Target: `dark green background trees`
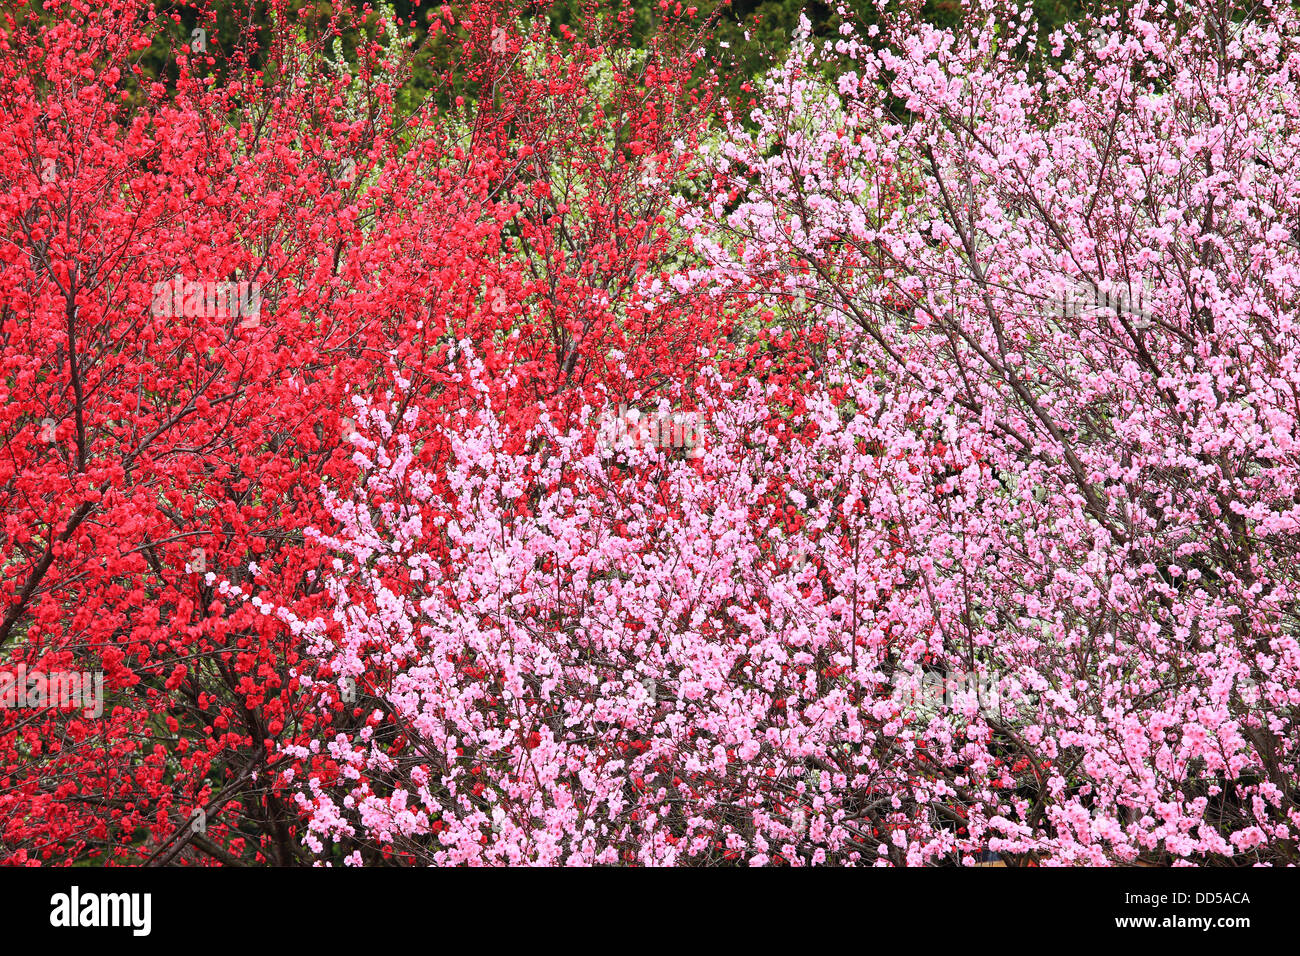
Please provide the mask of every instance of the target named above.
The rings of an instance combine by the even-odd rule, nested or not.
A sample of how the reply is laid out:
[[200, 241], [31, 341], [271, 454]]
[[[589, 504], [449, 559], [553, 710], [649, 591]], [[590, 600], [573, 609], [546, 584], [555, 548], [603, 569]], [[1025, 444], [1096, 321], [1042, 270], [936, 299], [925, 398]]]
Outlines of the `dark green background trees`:
[[[836, 20], [832, 5], [818, 0], [733, 0], [728, 4], [711, 0], [685, 0], [698, 7], [700, 20], [717, 15], [706, 43], [729, 91], [736, 94], [744, 82], [766, 69], [785, 49], [802, 12], [806, 12], [817, 32], [835, 30]], [[284, 25], [272, 23], [267, 5], [257, 0], [215, 0], [204, 13], [199, 4], [161, 2], [157, 8], [164, 21], [171, 20], [163, 39], [141, 55], [145, 73], [166, 83], [176, 78], [175, 55], [190, 46], [195, 29], [204, 29], [217, 74], [238, 46], [255, 60], [273, 48], [271, 33]], [[439, 3], [392, 0], [386, 4], [413, 35], [411, 87], [404, 98], [412, 106], [428, 93], [445, 87], [440, 80], [459, 52], [457, 31], [429, 40], [428, 22], [438, 15]], [[650, 34], [659, 11], [657, 0], [544, 0], [535, 4], [535, 16], [549, 17], [555, 31], [565, 25], [577, 31], [596, 16], [620, 17], [627, 26], [626, 38], [635, 45]], [[373, 39], [379, 32], [380, 4], [353, 0], [298, 0], [292, 9], [306, 13], [291, 27], [309, 31], [337, 16], [353, 24], [343, 32], [345, 56], [367, 35]], [[1090, 4], [1085, 0], [1033, 0], [1043, 31], [1052, 30], [1081, 15]], [[925, 0], [923, 9], [932, 22], [944, 26], [955, 25], [961, 16], [960, 0]], [[851, 7], [867, 21], [875, 16], [871, 0], [853, 0]], [[45, 16], [39, 3], [32, 0], [18, 8], [35, 17]], [[448, 4], [454, 12], [460, 5], [454, 2]], [[256, 39], [254, 51], [248, 40]]]

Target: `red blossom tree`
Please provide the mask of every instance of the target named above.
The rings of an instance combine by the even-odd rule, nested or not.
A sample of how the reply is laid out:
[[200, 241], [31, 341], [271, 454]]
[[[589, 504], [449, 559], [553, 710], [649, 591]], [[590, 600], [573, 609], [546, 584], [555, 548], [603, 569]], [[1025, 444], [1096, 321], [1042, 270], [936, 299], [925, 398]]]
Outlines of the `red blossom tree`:
[[[5, 862], [291, 862], [301, 857], [296, 813], [274, 784], [277, 748], [317, 728], [291, 673], [302, 664], [300, 639], [276, 620], [214, 591], [214, 579], [272, 587], [303, 614], [319, 605], [322, 550], [301, 529], [330, 523], [319, 488], [354, 476], [350, 398], [397, 374], [434, 423], [454, 421], [477, 397], [453, 368], [458, 351], [472, 346], [529, 417], [540, 403], [571, 417], [597, 392], [640, 401], [689, 376], [699, 348], [727, 330], [714, 307], [650, 290], [647, 276], [677, 253], [666, 226], [670, 191], [688, 185], [695, 134], [708, 103], [686, 91], [693, 61], [678, 54], [697, 25], [690, 15], [638, 53], [624, 47], [619, 21], [556, 37], [524, 4], [500, 2], [445, 8], [429, 23], [430, 38], [459, 45], [434, 94], [411, 110], [395, 106], [414, 54], [379, 17], [362, 25], [367, 41], [344, 61], [333, 42], [352, 23], [316, 20], [280, 1], [270, 6], [272, 31], [224, 36], [206, 12], [201, 33], [174, 42], [178, 20], [132, 0], [78, 3], [0, 23], [0, 92], [13, 111], [0, 136], [0, 367], [0, 666], [10, 673], [103, 673], [103, 713], [12, 707], [0, 710], [0, 844]], [[168, 84], [151, 78], [139, 64], [143, 50], [165, 53]], [[418, 454], [434, 469], [450, 452], [433, 430]]]

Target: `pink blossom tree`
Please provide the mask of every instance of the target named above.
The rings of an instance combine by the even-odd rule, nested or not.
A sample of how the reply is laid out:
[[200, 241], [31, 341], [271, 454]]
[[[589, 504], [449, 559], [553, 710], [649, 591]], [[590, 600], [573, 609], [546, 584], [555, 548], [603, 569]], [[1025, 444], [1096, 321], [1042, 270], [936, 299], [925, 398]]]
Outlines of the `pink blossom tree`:
[[[907, 859], [929, 861], [948, 851], [942, 819], [955, 810], [970, 843], [1016, 858], [1055, 862], [1297, 862], [1300, 651], [1296, 641], [1298, 482], [1297, 282], [1300, 278], [1300, 105], [1294, 95], [1299, 22], [1289, 5], [1138, 4], [1057, 35], [1041, 50], [1026, 6], [978, 2], [959, 31], [937, 30], [905, 12], [861, 30], [846, 11], [839, 36], [818, 42], [805, 27], [788, 62], [768, 77], [757, 109], [716, 154], [717, 200], [697, 214], [714, 282], [758, 298], [801, 296], [810, 306], [792, 321], [843, 325], [842, 350], [860, 352], [876, 400], [864, 436], [881, 452], [861, 477], [875, 521], [904, 538], [903, 579], [885, 596], [884, 615], [907, 619], [906, 632], [875, 667], [925, 654], [947, 672], [997, 671], [1023, 690], [1010, 716], [961, 698], [944, 703], [921, 734], [932, 742], [905, 805], [915, 806]], [[934, 454], [943, 470], [900, 482], [893, 463]]]
[[[602, 426], [559, 428], [543, 414], [529, 444], [542, 452], [510, 452], [510, 423], [479, 362], [466, 356], [467, 377], [480, 383], [483, 408], [444, 433], [455, 454], [444, 475], [416, 468], [411, 442], [426, 431], [398, 388], [389, 407], [360, 410], [356, 462], [367, 477], [350, 495], [329, 499], [340, 532], [320, 539], [339, 554], [327, 584], [334, 601], [333, 620], [304, 620], [276, 612], [307, 641], [317, 666], [299, 675], [304, 687], [345, 722], [352, 702], [363, 719], [333, 736], [285, 750], [294, 765], [281, 775], [308, 817], [306, 844], [322, 856], [356, 864], [391, 853], [429, 863], [648, 863], [876, 861], [900, 850], [888, 840], [891, 792], [906, 791], [916, 763], [880, 732], [903, 712], [879, 666], [893, 628], [875, 617], [891, 562], [857, 553], [853, 543], [875, 538], [856, 475], [864, 468], [860, 418], [845, 422], [836, 401], [872, 399], [849, 380], [813, 395], [801, 415], [775, 409], [756, 379], [735, 388], [707, 369], [693, 446], [668, 447], [617, 426], [617, 415], [584, 410]], [[796, 506], [815, 515], [788, 521]]]

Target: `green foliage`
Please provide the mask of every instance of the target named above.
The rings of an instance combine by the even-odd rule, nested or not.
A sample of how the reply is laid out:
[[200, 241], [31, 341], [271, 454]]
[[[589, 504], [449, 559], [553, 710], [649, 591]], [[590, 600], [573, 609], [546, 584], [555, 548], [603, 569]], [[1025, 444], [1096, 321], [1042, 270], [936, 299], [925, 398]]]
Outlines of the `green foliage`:
[[[830, 4], [817, 0], [686, 0], [681, 6], [697, 5], [701, 23], [715, 13], [717, 17], [706, 43], [730, 94], [738, 96], [744, 83], [759, 74], [784, 55], [801, 13], [806, 13], [817, 34], [834, 32], [839, 22]], [[175, 76], [174, 51], [188, 42], [193, 30], [206, 26], [219, 58], [241, 36], [251, 30], [264, 37], [269, 27], [266, 4], [253, 0], [215, 0], [210, 23], [201, 23], [193, 8], [183, 4], [163, 4], [159, 9], [164, 16], [177, 18], [167, 31], [173, 49], [157, 43], [141, 59], [148, 73], [167, 82]], [[442, 4], [405, 0], [394, 0], [383, 6], [391, 10], [408, 35], [414, 55], [412, 79], [400, 98], [403, 106], [410, 110], [430, 94], [444, 99], [447, 89], [440, 81], [459, 53], [464, 34], [456, 29], [430, 39], [428, 25]], [[653, 29], [657, 2], [638, 0], [627, 7], [622, 0], [554, 0], [537, 3], [534, 16], [547, 16], [555, 33], [563, 26], [580, 31], [591, 9], [631, 19], [630, 42], [640, 48]], [[334, 3], [296, 0], [293, 9], [311, 8], [318, 23], [337, 13], [360, 24], [368, 10], [364, 24], [344, 33], [343, 54], [350, 55], [362, 38], [373, 39], [379, 34], [377, 5], [359, 0], [340, 0]], [[1088, 5], [1084, 0], [1033, 0], [1043, 31], [1050, 31], [1081, 15]], [[925, 0], [924, 13], [936, 25], [951, 26], [959, 21], [962, 9], [960, 0]], [[868, 0], [851, 0], [850, 8], [867, 23], [875, 19], [874, 4]]]

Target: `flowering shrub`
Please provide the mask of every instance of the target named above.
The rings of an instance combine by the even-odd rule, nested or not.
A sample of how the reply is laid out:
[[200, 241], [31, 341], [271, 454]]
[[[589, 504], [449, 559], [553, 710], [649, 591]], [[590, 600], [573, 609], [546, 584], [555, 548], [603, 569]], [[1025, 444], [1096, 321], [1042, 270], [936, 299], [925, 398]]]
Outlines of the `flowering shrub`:
[[[862, 35], [851, 21], [824, 44], [802, 35], [788, 64], [769, 78], [750, 132], [736, 127], [716, 159], [719, 202], [699, 215], [716, 281], [765, 293], [794, 285], [846, 327], [842, 341], [867, 357], [883, 410], [867, 433], [885, 459], [934, 455], [943, 472], [928, 483], [876, 483], [868, 504], [876, 520], [904, 537], [906, 585], [886, 595], [888, 614], [905, 610], [940, 667], [1011, 674], [1031, 698], [1015, 718], [962, 714], [950, 750], [930, 747], [912, 792], [919, 820], [907, 843], [910, 861], [927, 861], [947, 852], [951, 837], [923, 800], [941, 800], [977, 846], [1054, 862], [1297, 862], [1300, 648], [1297, 644], [1297, 449], [1298, 107], [1290, 91], [1298, 57], [1295, 11], [1280, 3], [1241, 18], [1141, 3], [1058, 35], [1040, 52], [1029, 18], [1013, 5], [982, 3], [957, 34], [899, 16]], [[1042, 56], [1041, 79], [1029, 81], [1023, 56]], [[823, 81], [825, 60], [835, 60], [836, 82]]]
[[[860, 448], [861, 417], [843, 421], [829, 392], [819, 392], [798, 416], [772, 408], [760, 383], [751, 379], [740, 396], [705, 401], [706, 440], [692, 453], [580, 428], [562, 431], [544, 418], [534, 434], [545, 454], [514, 454], [488, 387], [482, 389], [484, 407], [447, 433], [455, 454], [444, 475], [430, 475], [413, 464], [412, 434], [421, 434], [419, 413], [396, 394], [387, 408], [366, 410], [356, 439], [367, 478], [351, 497], [330, 501], [340, 531], [323, 541], [339, 554], [327, 583], [335, 604], [331, 619], [304, 620], [279, 612], [308, 642], [316, 671], [300, 678], [338, 718], [337, 732], [285, 750], [296, 762], [282, 773], [309, 818], [306, 841], [319, 854], [353, 864], [391, 854], [427, 863], [679, 863], [779, 858], [793, 864], [878, 858], [892, 849], [885, 826], [892, 792], [906, 789], [917, 762], [881, 730], [912, 738], [880, 667], [885, 648], [903, 639], [903, 621], [879, 619], [882, 593], [900, 568], [896, 536], [878, 534], [863, 503], [859, 475], [872, 456]], [[705, 375], [720, 395], [729, 392], [716, 371]], [[846, 381], [839, 390], [869, 402]]]

